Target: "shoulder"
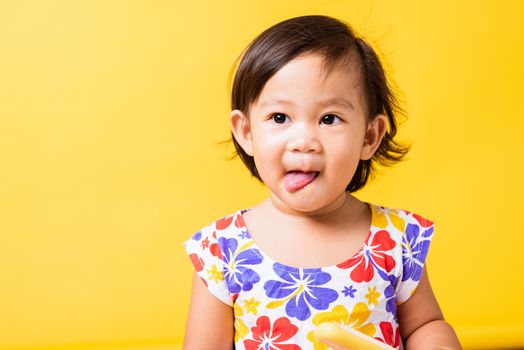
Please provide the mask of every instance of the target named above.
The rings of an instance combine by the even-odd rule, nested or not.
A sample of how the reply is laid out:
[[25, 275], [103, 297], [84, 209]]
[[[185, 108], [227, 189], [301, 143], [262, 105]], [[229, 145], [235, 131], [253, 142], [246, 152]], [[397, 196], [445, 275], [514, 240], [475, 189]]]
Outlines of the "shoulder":
[[373, 212], [373, 224], [377, 230], [387, 231], [392, 239], [397, 243], [392, 254], [396, 261], [394, 273], [395, 275], [395, 289], [398, 304], [402, 303], [408, 299], [412, 295], [420, 280], [422, 275], [424, 265], [428, 254], [429, 247], [433, 237], [434, 227], [433, 221], [421, 215], [408, 210], [395, 208], [390, 208], [378, 205], [371, 205]]
[[245, 225], [242, 214], [246, 210], [238, 210], [238, 211], [218, 219], [205, 226], [192, 235], [191, 238], [186, 241], [186, 243], [193, 241], [201, 242], [207, 238], [209, 240], [216, 240], [220, 237], [226, 237], [238, 234], [245, 229]]
[[413, 234], [416, 232], [424, 231], [429, 234], [428, 230], [432, 232], [434, 224], [433, 221], [424, 216], [408, 210], [397, 208], [392, 208], [375, 204], [369, 204], [372, 211], [372, 222], [374, 226], [382, 229], [386, 229], [389, 231], [396, 231], [402, 235], [409, 234]]
[[237, 245], [239, 241], [250, 237], [245, 226], [242, 215], [245, 210], [238, 210], [238, 211], [218, 219], [199, 230], [184, 242], [184, 246], [192, 260], [202, 260], [199, 258], [210, 255], [221, 260], [223, 255], [222, 250], [228, 250], [231, 245]]
[[184, 246], [196, 272], [207, 288], [220, 300], [230, 306], [233, 305], [233, 298], [229, 288], [228, 270], [226, 266], [230, 259], [232, 249], [236, 247], [237, 241], [234, 237], [241, 235], [243, 224], [241, 210], [234, 213], [216, 220], [198, 231], [190, 238], [184, 242]]
[[393, 246], [392, 253], [396, 260], [401, 261], [404, 266], [409, 262], [416, 263], [422, 265], [425, 260], [431, 242], [433, 238], [434, 229], [434, 225], [433, 221], [423, 216], [409, 210], [387, 207], [378, 205], [370, 204], [372, 211], [372, 225], [373, 239], [378, 240], [376, 237], [391, 239], [389, 246]]

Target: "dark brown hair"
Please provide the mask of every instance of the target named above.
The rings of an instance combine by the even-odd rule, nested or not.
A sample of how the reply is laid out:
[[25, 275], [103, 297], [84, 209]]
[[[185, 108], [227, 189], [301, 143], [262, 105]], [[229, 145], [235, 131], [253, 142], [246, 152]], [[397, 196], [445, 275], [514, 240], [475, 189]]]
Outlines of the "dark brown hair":
[[[249, 108], [258, 98], [266, 82], [285, 65], [299, 55], [317, 53], [324, 57], [324, 65], [328, 70], [338, 63], [347, 61], [356, 57], [358, 62], [354, 62], [360, 69], [363, 98], [367, 105], [367, 117], [369, 122], [378, 114], [384, 114], [388, 120], [388, 128], [378, 149], [369, 160], [360, 160], [356, 172], [345, 190], [355, 192], [364, 186], [374, 171], [376, 162], [384, 166], [389, 166], [401, 160], [409, 150], [409, 146], [401, 145], [393, 139], [397, 131], [396, 114], [403, 113], [388, 83], [381, 63], [375, 51], [366, 41], [355, 35], [350, 25], [342, 21], [328, 16], [312, 15], [288, 19], [269, 28], [253, 40], [239, 57], [240, 62], [235, 74], [232, 88], [231, 103], [232, 110], [237, 109], [249, 116]], [[232, 136], [233, 142], [237, 153], [253, 175], [261, 181], [253, 157], [248, 155]]]

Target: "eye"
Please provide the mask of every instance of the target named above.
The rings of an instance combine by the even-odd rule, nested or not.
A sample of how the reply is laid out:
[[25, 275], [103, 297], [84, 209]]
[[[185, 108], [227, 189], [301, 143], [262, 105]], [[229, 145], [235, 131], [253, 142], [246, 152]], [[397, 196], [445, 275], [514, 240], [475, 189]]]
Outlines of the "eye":
[[325, 114], [321, 119], [321, 124], [331, 125], [335, 125], [340, 123], [341, 121], [341, 119], [337, 116], [333, 114]]
[[276, 113], [272, 115], [271, 118], [274, 122], [278, 124], [282, 124], [286, 122], [289, 118], [288, 116], [282, 113]]

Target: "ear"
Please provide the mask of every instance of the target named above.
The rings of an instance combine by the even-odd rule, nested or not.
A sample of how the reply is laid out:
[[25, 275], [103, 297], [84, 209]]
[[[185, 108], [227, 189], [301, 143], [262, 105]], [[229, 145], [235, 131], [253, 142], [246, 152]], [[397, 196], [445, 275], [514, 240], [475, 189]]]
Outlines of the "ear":
[[248, 155], [253, 156], [253, 150], [251, 132], [249, 121], [248, 117], [240, 110], [233, 110], [230, 115], [231, 129], [235, 139], [237, 142]]
[[380, 114], [375, 116], [375, 117], [372, 121], [368, 123], [360, 158], [362, 160], [367, 160], [371, 158], [380, 145], [382, 139], [386, 132], [387, 128], [387, 120], [385, 116]]

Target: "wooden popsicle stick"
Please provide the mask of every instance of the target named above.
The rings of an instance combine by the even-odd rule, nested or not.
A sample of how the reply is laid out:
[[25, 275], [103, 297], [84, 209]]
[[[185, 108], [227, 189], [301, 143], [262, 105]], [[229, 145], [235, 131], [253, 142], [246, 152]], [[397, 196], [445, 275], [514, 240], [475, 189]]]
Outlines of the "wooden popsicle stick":
[[396, 349], [382, 342], [351, 328], [347, 329], [343, 329], [336, 324], [331, 322], [326, 322], [321, 324], [315, 329], [314, 334], [316, 338], [328, 340], [352, 350], [393, 350]]

